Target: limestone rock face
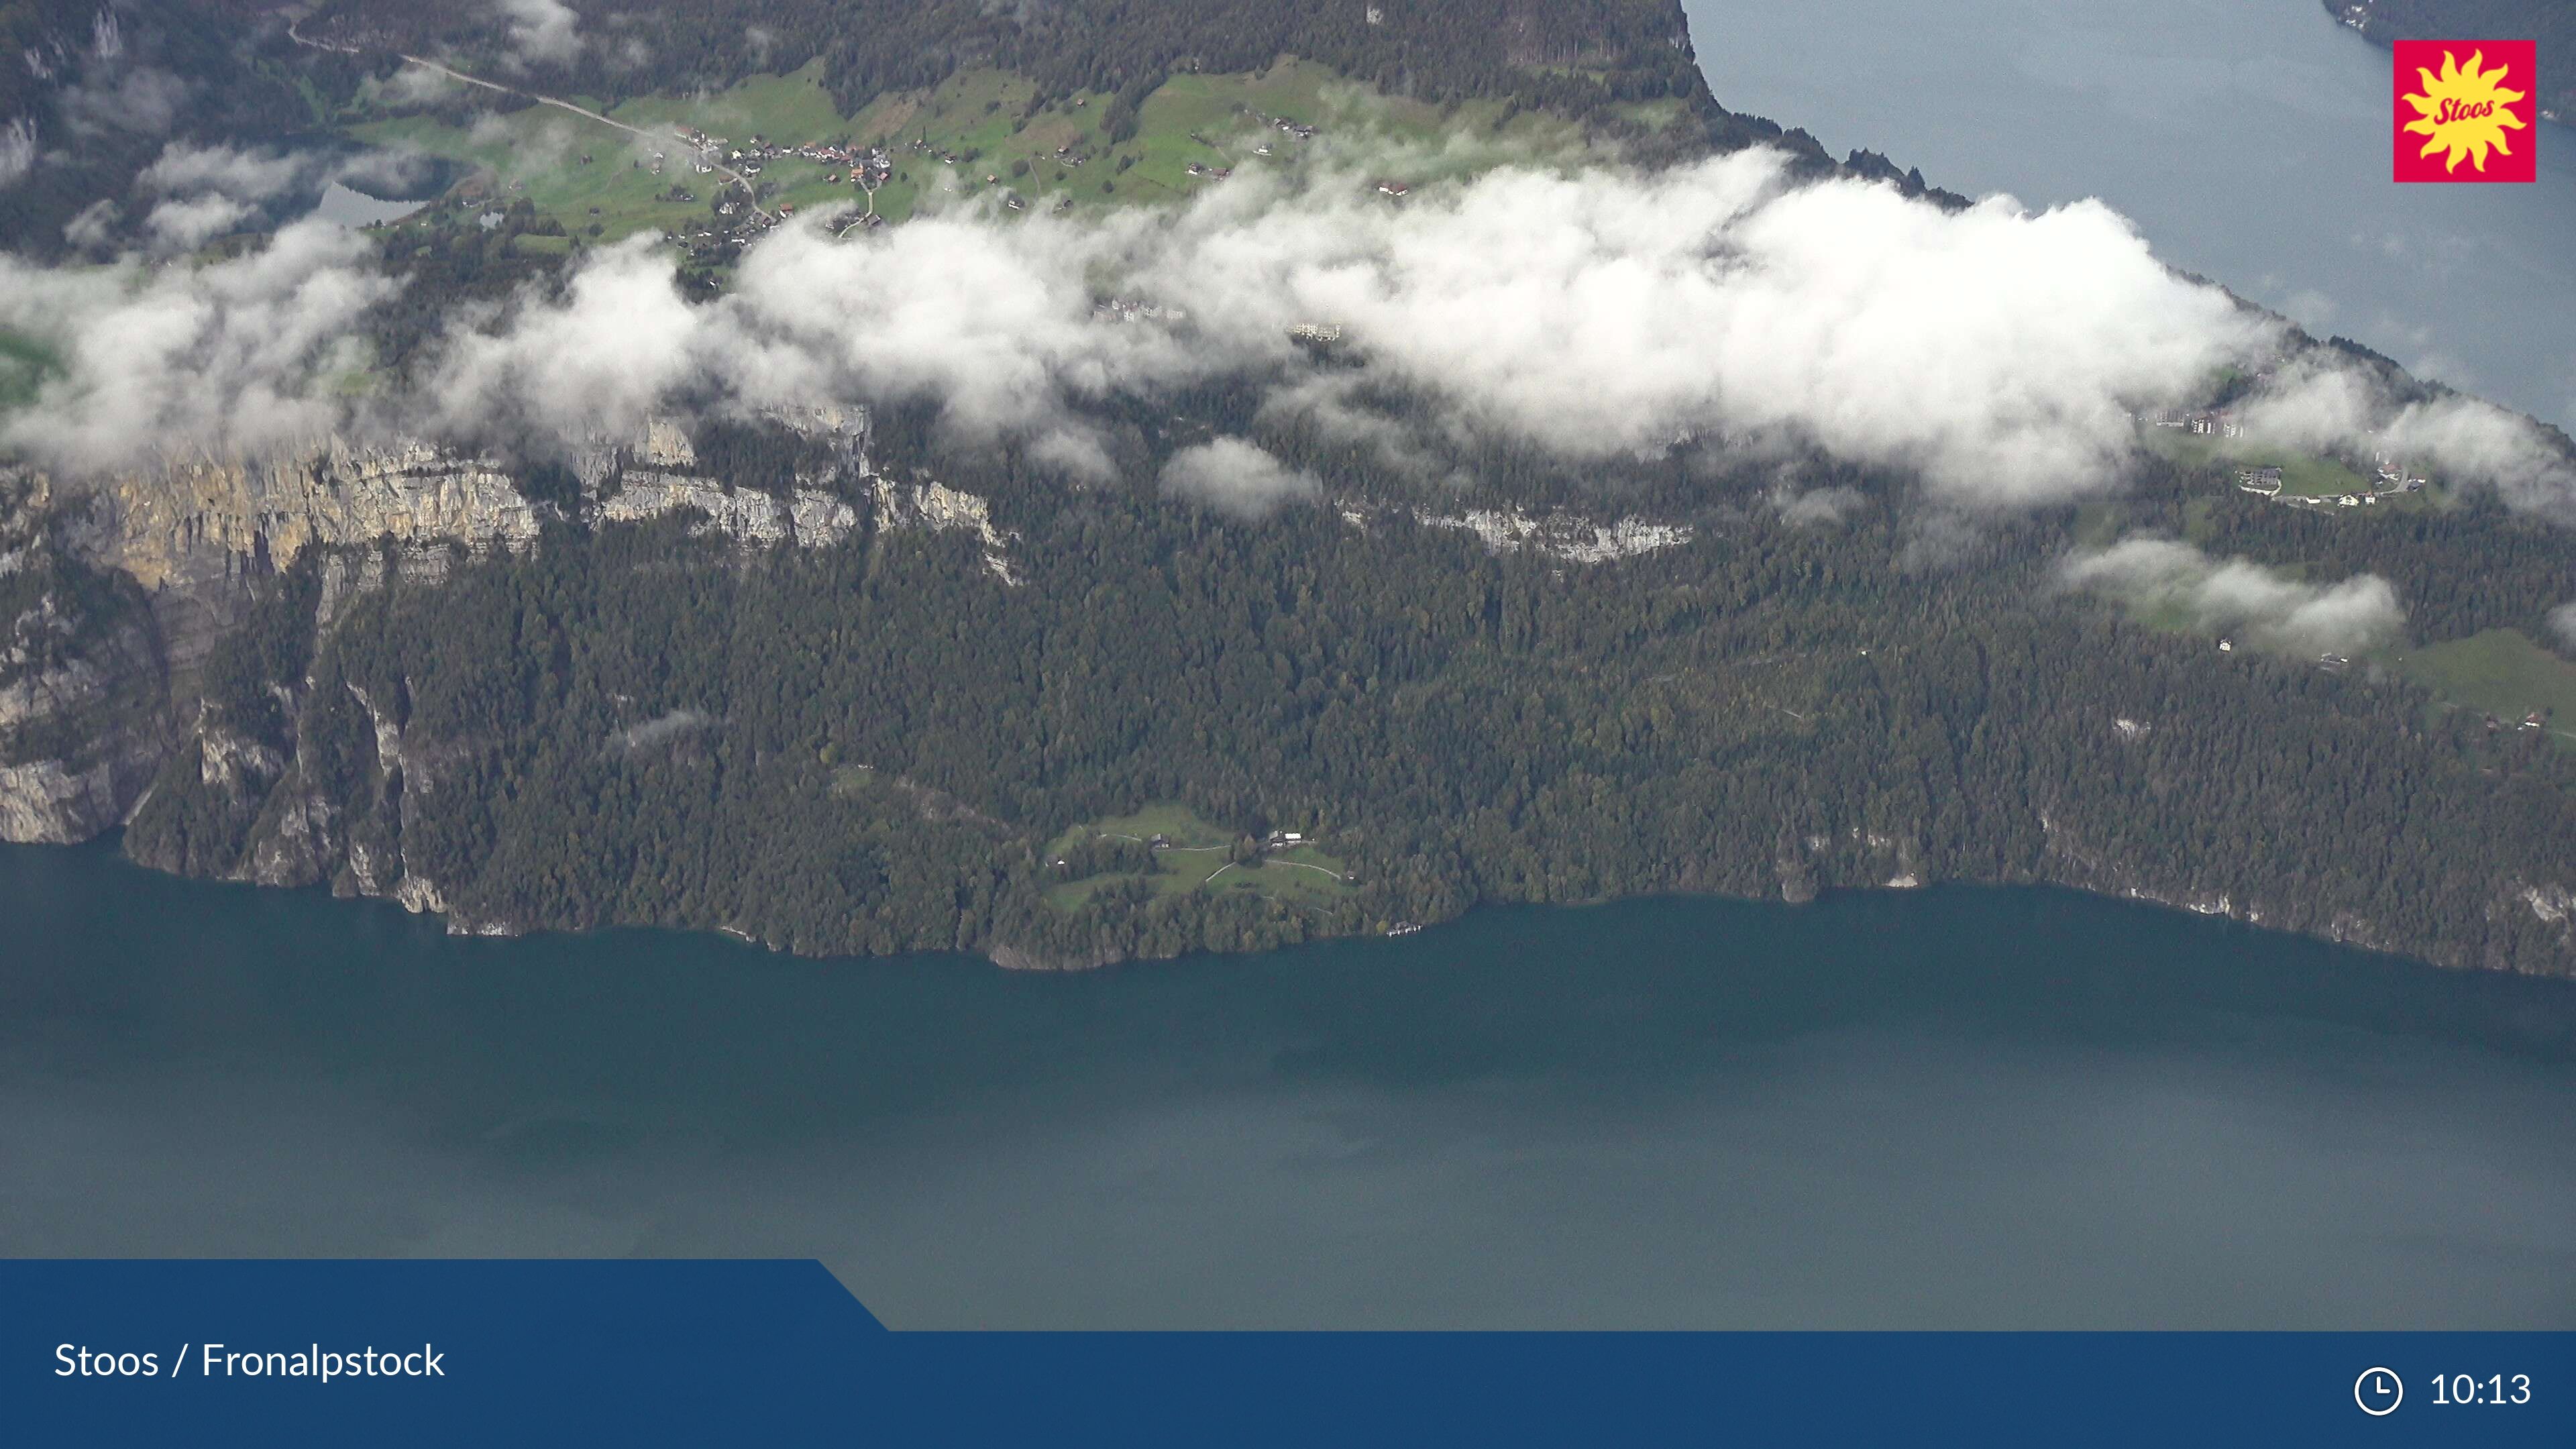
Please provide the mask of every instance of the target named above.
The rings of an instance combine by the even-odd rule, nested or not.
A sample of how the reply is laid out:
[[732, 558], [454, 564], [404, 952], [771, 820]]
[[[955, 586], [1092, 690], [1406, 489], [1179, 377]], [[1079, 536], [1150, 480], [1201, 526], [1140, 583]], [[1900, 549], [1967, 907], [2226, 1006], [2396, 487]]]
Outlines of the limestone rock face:
[[1528, 549], [1582, 565], [1606, 563], [1689, 544], [1695, 533], [1689, 525], [1663, 523], [1629, 517], [1605, 526], [1563, 515], [1536, 517], [1514, 510], [1477, 509], [1454, 515], [1419, 512], [1416, 518], [1426, 526], [1459, 529], [1478, 535], [1492, 552]]
[[742, 488], [729, 491], [708, 480], [662, 474], [628, 477], [619, 492], [593, 506], [592, 517], [601, 522], [635, 522], [693, 507], [708, 516], [708, 528], [751, 546], [772, 546], [788, 542], [816, 548], [838, 541], [857, 526], [857, 515], [849, 505], [827, 493], [800, 488], [785, 505], [766, 494]]
[[905, 484], [875, 476], [869, 482], [880, 528], [891, 529], [961, 530], [972, 533], [984, 544], [986, 565], [1008, 586], [1020, 582], [1010, 567], [1007, 548], [1012, 536], [994, 527], [986, 499], [933, 482]]
[[96, 501], [90, 515], [100, 533], [97, 550], [148, 589], [237, 574], [245, 565], [283, 567], [314, 544], [362, 546], [387, 535], [399, 541], [453, 541], [475, 550], [524, 547], [537, 538], [539, 513], [494, 459], [450, 452], [414, 439], [364, 447], [333, 436], [276, 457], [254, 461], [202, 457], [174, 459], [162, 469], [116, 474], [80, 482]]
[[0, 768], [0, 838], [13, 842], [69, 844], [91, 838], [121, 821], [124, 808], [149, 777], [148, 760], [108, 751], [108, 757], [82, 767], [68, 760], [44, 759]]
[[[528, 498], [500, 459], [408, 438], [363, 442], [333, 435], [259, 459], [197, 455], [172, 457], [158, 467], [62, 482], [61, 491], [92, 500], [81, 525], [85, 550], [129, 574], [147, 590], [219, 584], [249, 571], [284, 568], [311, 546], [361, 548], [385, 539], [416, 548], [460, 545], [473, 554], [533, 545], [546, 519], [566, 511]], [[638, 441], [595, 439], [574, 452], [569, 468], [583, 489], [573, 514], [590, 523], [639, 521], [690, 506], [706, 512], [713, 528], [753, 547], [792, 541], [814, 547], [836, 542], [857, 524], [854, 510], [807, 477], [785, 503], [759, 492], [729, 488], [701, 472], [686, 431], [675, 421], [657, 418]], [[865, 415], [818, 409], [782, 420], [815, 429], [828, 444], [835, 471], [864, 474]]]
[[63, 843], [84, 840], [119, 823], [151, 778], [167, 748], [162, 666], [139, 590], [84, 563], [60, 545], [57, 514], [40, 479], [0, 471], [0, 840]]
[[[869, 417], [862, 411], [825, 408], [775, 413], [757, 421], [787, 432], [793, 474], [767, 490], [728, 485], [678, 421], [653, 420], [638, 437], [591, 437], [542, 468], [419, 439], [322, 437], [260, 457], [186, 455], [118, 473], [64, 478], [0, 459], [0, 840], [75, 842], [123, 824], [136, 860], [183, 873], [380, 896], [447, 917], [451, 930], [509, 931], [509, 922], [477, 919], [405, 849], [419, 802], [439, 787], [440, 741], [407, 739], [389, 704], [336, 677], [265, 680], [266, 697], [220, 702], [205, 663], [254, 609], [275, 609], [278, 577], [315, 554], [309, 599], [317, 651], [354, 601], [399, 579], [405, 588], [437, 587], [461, 559], [536, 548], [549, 527], [617, 527], [678, 515], [745, 551], [828, 547], [872, 527], [968, 531], [983, 543], [987, 567], [1010, 583], [1009, 534], [994, 527], [984, 499], [931, 482], [883, 480], [868, 469]], [[352, 776], [345, 755], [306, 749], [318, 722], [332, 722], [332, 739], [372, 739]]]

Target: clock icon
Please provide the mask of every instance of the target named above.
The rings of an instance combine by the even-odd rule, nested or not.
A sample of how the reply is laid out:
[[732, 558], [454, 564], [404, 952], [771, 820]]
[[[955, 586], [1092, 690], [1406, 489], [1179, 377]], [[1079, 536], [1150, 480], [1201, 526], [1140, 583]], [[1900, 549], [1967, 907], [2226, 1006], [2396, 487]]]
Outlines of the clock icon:
[[2397, 1373], [2385, 1367], [2372, 1367], [2361, 1374], [2354, 1384], [2354, 1399], [2365, 1414], [2375, 1417], [2385, 1416], [2395, 1411], [2403, 1401], [2403, 1387]]

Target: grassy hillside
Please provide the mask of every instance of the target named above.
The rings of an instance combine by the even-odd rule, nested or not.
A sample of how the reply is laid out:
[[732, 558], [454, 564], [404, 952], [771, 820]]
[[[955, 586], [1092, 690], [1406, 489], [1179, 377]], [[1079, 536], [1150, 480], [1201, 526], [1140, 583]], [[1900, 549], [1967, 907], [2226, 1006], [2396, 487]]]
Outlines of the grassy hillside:
[[[1414, 184], [1475, 173], [1507, 160], [1584, 154], [1584, 132], [1571, 120], [1491, 100], [1442, 105], [1380, 95], [1319, 64], [1289, 57], [1256, 72], [1176, 76], [1137, 105], [1133, 134], [1114, 138], [1113, 97], [1084, 92], [1043, 100], [1029, 77], [990, 69], [964, 69], [933, 87], [887, 94], [849, 117], [836, 110], [817, 61], [789, 75], [760, 76], [702, 98], [652, 97], [626, 101], [603, 114], [660, 138], [682, 124], [740, 143], [847, 142], [884, 147], [894, 157], [895, 176], [875, 194], [875, 210], [892, 220], [988, 194], [1021, 200], [1025, 209], [1178, 201], [1224, 181], [1215, 172], [1299, 166], [1319, 146]], [[608, 242], [638, 232], [710, 225], [719, 177], [694, 172], [684, 144], [641, 138], [554, 107], [533, 106], [460, 124], [428, 114], [358, 116], [345, 129], [359, 141], [420, 149], [474, 169], [463, 185], [477, 195], [527, 199], [570, 231]], [[864, 202], [839, 165], [780, 156], [759, 175], [780, 203], [802, 209]], [[1318, 130], [1314, 141], [1299, 140], [1271, 123], [1283, 120]]]
[[2370, 491], [2370, 483], [2340, 461], [2261, 444], [2185, 434], [2169, 428], [2149, 428], [2142, 431], [2152, 449], [2188, 467], [2222, 469], [2279, 467], [2283, 473], [2284, 496], [2325, 497]]
[[[1100, 892], [1139, 887], [1154, 897], [1175, 897], [1199, 892], [1263, 897], [1299, 908], [1321, 908], [1351, 896], [1347, 863], [1309, 844], [1267, 849], [1247, 857], [1239, 845], [1240, 837], [1205, 821], [1185, 806], [1165, 801], [1133, 814], [1074, 827], [1049, 845], [1044, 857], [1057, 879], [1044, 893], [1044, 901], [1057, 911], [1074, 912]], [[1128, 847], [1129, 868], [1092, 869], [1081, 853], [1084, 847], [1115, 841]]]
[[2540, 711], [2562, 745], [2576, 740], [2576, 666], [2515, 629], [2491, 629], [2468, 638], [2428, 646], [2393, 656], [2397, 669], [2459, 707], [2494, 716], [2508, 726], [2519, 725], [2528, 713]]
[[[1672, 97], [1717, 117], [1688, 48], [1686, 19], [1677, 0], [1408, 0], [1399, 3], [1278, 4], [1273, 0], [1062, 0], [1007, 6], [984, 0], [704, 0], [678, 7], [651, 0], [586, 0], [577, 7], [585, 32], [623, 38], [530, 62], [523, 71], [547, 94], [682, 95], [715, 92], [757, 74], [795, 71], [813, 61], [846, 115], [891, 93], [934, 87], [967, 70], [999, 69], [1030, 77], [1050, 98], [1116, 92], [1134, 101], [1171, 76], [1255, 71], [1284, 53], [1312, 57], [1387, 91], [1430, 100], [1507, 99], [1584, 115]], [[513, 54], [508, 13], [487, 5], [421, 5], [403, 0], [323, 0], [303, 22], [303, 33], [333, 42], [459, 56], [465, 69], [484, 73]]]

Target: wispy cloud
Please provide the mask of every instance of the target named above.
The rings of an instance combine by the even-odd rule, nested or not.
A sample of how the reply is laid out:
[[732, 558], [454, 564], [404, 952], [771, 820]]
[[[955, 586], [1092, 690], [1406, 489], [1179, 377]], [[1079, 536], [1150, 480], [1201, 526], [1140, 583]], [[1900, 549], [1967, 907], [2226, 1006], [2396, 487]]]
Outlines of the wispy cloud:
[[2382, 450], [2406, 462], [2436, 464], [2448, 480], [2491, 488], [2511, 506], [2576, 521], [2576, 470], [2562, 450], [2527, 418], [2471, 397], [2451, 395], [2428, 401], [2397, 402], [2374, 374], [2321, 353], [2294, 362], [2238, 410], [2243, 421], [2254, 435], [2303, 448], [2364, 456]]
[[2173, 616], [2204, 630], [2239, 634], [2252, 646], [2295, 652], [2357, 652], [2401, 637], [2405, 616], [2393, 586], [2377, 575], [2360, 574], [2329, 584], [2309, 583], [2245, 559], [2216, 560], [2186, 542], [2137, 537], [2068, 559], [2060, 570], [2069, 587], [2118, 599], [2143, 613]]
[[106, 470], [212, 447], [253, 451], [302, 444], [341, 424], [345, 409], [332, 380], [354, 362], [358, 323], [397, 286], [366, 265], [368, 242], [356, 233], [324, 222], [292, 225], [247, 258], [201, 267], [152, 267], [133, 260], [107, 267], [52, 272], [0, 255], [0, 326], [46, 338], [62, 357], [62, 373], [48, 380], [35, 404], [0, 419], [0, 443], [69, 468]]
[[38, 153], [36, 124], [30, 117], [13, 117], [0, 127], [0, 188], [6, 188], [25, 178], [33, 169]]
[[1320, 480], [1311, 473], [1291, 468], [1258, 446], [1237, 438], [1223, 438], [1177, 451], [1162, 470], [1161, 485], [1166, 494], [1187, 498], [1219, 511], [1243, 518], [1262, 518], [1286, 503], [1319, 498], [1323, 491]]
[[526, 63], [564, 63], [576, 58], [583, 46], [578, 13], [561, 0], [495, 0], [508, 26], [514, 58]]
[[2576, 652], [2576, 600], [2553, 607], [2545, 617], [2545, 629], [2551, 639], [2565, 652]]
[[[1958, 518], [2116, 489], [2136, 454], [2130, 408], [2193, 399], [2222, 365], [2281, 347], [2278, 326], [2162, 266], [2128, 222], [2095, 202], [2033, 212], [2000, 198], [1954, 213], [1863, 182], [1799, 183], [1773, 153], [1747, 152], [1671, 169], [1509, 167], [1391, 201], [1369, 185], [1384, 157], [1324, 150], [1298, 181], [1251, 166], [1186, 205], [1040, 217], [966, 203], [844, 242], [810, 222], [784, 227], [747, 251], [725, 296], [704, 305], [683, 300], [672, 253], [643, 238], [586, 252], [563, 287], [455, 318], [407, 393], [381, 402], [384, 421], [458, 439], [495, 427], [574, 440], [632, 430], [664, 410], [928, 402], [957, 443], [1010, 443], [1073, 474], [1104, 475], [1123, 456], [1103, 413], [1215, 381], [1247, 391], [1265, 430], [1301, 428], [1416, 480], [1451, 478], [1471, 446], [1498, 439], [1580, 465], [1661, 454], [1684, 441], [1909, 472], [1935, 508]], [[2527, 508], [2576, 497], [2576, 482], [2527, 424], [2467, 401], [2396, 408], [2357, 367], [2318, 362], [2294, 368], [2245, 410], [2261, 429], [2306, 447], [2387, 445], [2434, 455]], [[360, 256], [281, 236], [267, 253], [111, 287], [17, 268], [18, 310], [127, 318], [142, 298], [201, 319], [230, 313], [243, 277], [301, 266], [307, 296], [356, 300], [389, 291]], [[327, 408], [305, 383], [310, 356], [242, 355], [233, 374], [151, 371], [152, 415], [239, 442], [263, 427], [229, 428], [229, 408], [276, 397]], [[173, 147], [152, 171], [168, 214], [153, 224], [177, 244], [268, 193], [291, 163], [274, 156]], [[148, 445], [211, 440], [141, 432], [123, 420], [137, 390], [78, 373], [53, 398], [49, 436]], [[1206, 453], [1172, 476], [1174, 491], [1210, 499], [1241, 456]], [[1325, 358], [1289, 338], [1305, 322], [1339, 329]], [[1791, 508], [1820, 521], [1845, 501], [1831, 494]]]

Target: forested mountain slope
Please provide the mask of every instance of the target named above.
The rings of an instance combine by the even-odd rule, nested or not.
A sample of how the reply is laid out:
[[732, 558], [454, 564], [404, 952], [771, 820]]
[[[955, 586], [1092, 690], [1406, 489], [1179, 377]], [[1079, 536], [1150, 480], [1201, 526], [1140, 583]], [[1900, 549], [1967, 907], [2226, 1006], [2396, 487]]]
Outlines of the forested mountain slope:
[[[1139, 186], [1032, 213], [1002, 178], [879, 229], [792, 221], [682, 268], [675, 234], [586, 239], [494, 171], [391, 231], [186, 232], [184, 250], [92, 270], [16, 268], [0, 308], [0, 389], [0, 834], [68, 840], [123, 825], [134, 857], [174, 871], [393, 897], [470, 930], [717, 927], [805, 953], [963, 948], [1042, 966], [1407, 928], [1486, 902], [2049, 880], [2487, 969], [2576, 973], [2576, 755], [2565, 747], [2571, 504], [2568, 444], [2171, 275], [2107, 212], [1968, 207], [1864, 154], [1845, 165], [1706, 96], [1671, 4], [1188, 5], [531, 7], [466, 12], [343, 0], [298, 25], [239, 24], [236, 54], [284, 68], [317, 119], [407, 73], [392, 46], [591, 99], [742, 83], [820, 62], [835, 119], [981, 66], [993, 126], [1065, 123], [1117, 179], [1121, 127], [1176, 92], [1301, 53], [1479, 130], [1403, 139], [1413, 156], [1494, 143], [1525, 105], [1610, 146], [1410, 186], [1366, 153], [1265, 176], [1250, 159], [1293, 121], [1218, 109], [1248, 134], [1187, 137], [1207, 191], [1134, 207]], [[526, 97], [456, 100], [448, 131], [504, 136]], [[714, 153], [648, 184], [777, 204], [756, 186], [716, 193]], [[898, 167], [971, 174], [916, 133]], [[631, 175], [671, 158], [601, 151]]]

